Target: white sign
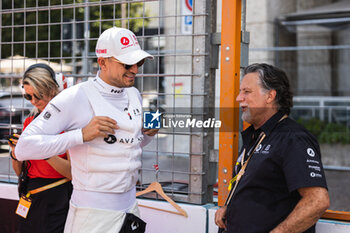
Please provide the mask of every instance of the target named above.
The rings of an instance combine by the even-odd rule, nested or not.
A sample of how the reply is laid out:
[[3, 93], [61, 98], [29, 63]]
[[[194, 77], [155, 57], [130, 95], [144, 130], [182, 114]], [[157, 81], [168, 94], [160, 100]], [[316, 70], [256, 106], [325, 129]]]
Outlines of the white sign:
[[182, 18], [181, 30], [183, 34], [191, 34], [192, 32], [192, 10], [193, 0], [181, 0], [182, 4], [181, 5], [182, 15], [184, 15]]

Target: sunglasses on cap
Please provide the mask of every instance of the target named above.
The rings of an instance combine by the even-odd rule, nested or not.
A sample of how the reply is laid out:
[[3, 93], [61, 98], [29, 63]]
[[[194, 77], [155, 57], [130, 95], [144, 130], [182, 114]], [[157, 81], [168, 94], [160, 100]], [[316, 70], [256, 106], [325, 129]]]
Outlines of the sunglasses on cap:
[[[119, 63], [123, 65], [126, 70], [128, 70], [134, 66], [136, 64], [130, 65], [128, 65], [121, 62], [113, 57], [111, 57], [112, 60]], [[137, 63], [136, 62], [137, 67], [140, 67], [144, 64], [145, 60], [146, 59], [142, 59], [142, 60]]]
[[23, 96], [26, 100], [30, 101], [34, 98], [33, 97], [37, 99], [38, 100], [42, 99], [37, 96], [38, 95], [32, 94], [32, 95], [25, 93], [27, 94], [23, 94]]

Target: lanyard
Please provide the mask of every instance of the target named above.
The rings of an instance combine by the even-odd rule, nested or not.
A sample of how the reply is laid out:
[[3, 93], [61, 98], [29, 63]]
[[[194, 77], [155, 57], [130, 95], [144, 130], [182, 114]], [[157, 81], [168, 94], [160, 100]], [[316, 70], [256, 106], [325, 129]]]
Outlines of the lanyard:
[[[242, 167], [238, 173], [233, 179], [235, 182], [233, 189], [232, 187], [227, 198], [224, 205], [227, 206], [230, 202], [233, 196], [235, 189], [236, 189], [239, 182], [245, 172], [247, 165], [251, 158], [254, 153], [266, 136], [267, 135], [263, 132], [261, 132], [259, 136], [247, 154], [248, 159], [244, 163]], [[288, 117], [285, 113], [278, 122], [279, 123], [284, 119]], [[244, 148], [242, 159], [242, 163], [243, 163], [245, 154], [245, 150]]]
[[[247, 165], [251, 158], [253, 154], [264, 139], [266, 136], [267, 135], [263, 132], [262, 131], [254, 144], [248, 154], [247, 153], [248, 158], [246, 162], [244, 162], [244, 164], [237, 175], [236, 178], [234, 187], [230, 190], [228, 197], [225, 202], [225, 206], [227, 206], [230, 202], [233, 196], [235, 190], [241, 178], [245, 172]], [[243, 158], [241, 159], [244, 159], [244, 155], [243, 154]], [[245, 160], [241, 160], [243, 161]]]
[[55, 182], [38, 188], [30, 191], [26, 194], [27, 199], [30, 195], [34, 194], [50, 189], [56, 187], [69, 181], [71, 180], [67, 178], [64, 178]]

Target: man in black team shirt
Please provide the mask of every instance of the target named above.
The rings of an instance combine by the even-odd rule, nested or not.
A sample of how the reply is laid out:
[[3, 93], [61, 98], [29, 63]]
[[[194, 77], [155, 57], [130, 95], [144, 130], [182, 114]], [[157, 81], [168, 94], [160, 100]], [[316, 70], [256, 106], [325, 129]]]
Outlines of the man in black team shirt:
[[320, 150], [317, 140], [304, 128], [288, 117], [292, 103], [292, 97], [287, 76], [282, 70], [267, 64], [252, 64], [245, 69], [245, 75], [241, 83], [240, 92], [236, 99], [240, 104], [243, 120], [252, 125], [242, 133], [243, 145], [235, 170], [236, 175], [247, 159], [246, 152], [250, 150], [262, 132], [266, 135], [261, 143], [252, 154], [245, 171], [239, 182], [231, 200], [228, 205], [221, 208], [216, 212], [215, 221], [220, 228], [225, 228], [230, 233], [258, 233], [315, 232], [315, 224], [330, 204], [325, 177], [320, 156]]

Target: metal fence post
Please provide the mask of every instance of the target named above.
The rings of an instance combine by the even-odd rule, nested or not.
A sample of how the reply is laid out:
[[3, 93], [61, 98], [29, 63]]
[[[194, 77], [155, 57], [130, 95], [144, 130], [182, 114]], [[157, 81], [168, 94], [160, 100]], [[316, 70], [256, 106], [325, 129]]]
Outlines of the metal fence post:
[[[215, 109], [215, 68], [211, 68], [212, 53], [211, 34], [216, 32], [216, 1], [212, 0], [208, 1], [196, 0], [193, 3], [193, 32], [193, 41], [192, 74], [199, 74], [193, 77], [192, 82], [192, 93], [193, 93], [191, 106], [194, 108], [197, 114], [201, 114], [203, 119], [213, 118]], [[190, 189], [190, 193], [199, 193], [202, 195], [191, 194], [189, 199], [193, 202], [201, 204], [212, 201], [213, 193], [213, 184], [215, 183], [216, 171], [215, 163], [209, 162], [209, 153], [214, 145], [214, 131], [202, 128], [199, 136], [195, 135], [191, 135], [191, 155], [190, 162], [191, 166]], [[205, 57], [200, 55], [205, 53]], [[200, 105], [201, 109], [197, 109]], [[197, 156], [201, 154], [203, 156]]]

